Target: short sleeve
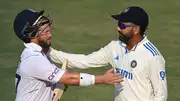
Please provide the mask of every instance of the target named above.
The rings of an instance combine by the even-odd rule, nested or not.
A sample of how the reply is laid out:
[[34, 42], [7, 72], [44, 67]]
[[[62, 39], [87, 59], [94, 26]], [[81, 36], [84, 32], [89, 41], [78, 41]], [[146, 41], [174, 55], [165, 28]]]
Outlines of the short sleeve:
[[27, 59], [21, 62], [23, 63], [20, 65], [24, 65], [24, 68], [22, 69], [24, 72], [25, 73], [29, 76], [32, 77], [42, 80], [47, 81], [53, 83], [57, 83], [60, 79], [64, 73], [65, 71], [59, 68], [53, 64], [51, 63], [50, 62], [46, 57], [40, 56], [34, 56], [30, 57]]

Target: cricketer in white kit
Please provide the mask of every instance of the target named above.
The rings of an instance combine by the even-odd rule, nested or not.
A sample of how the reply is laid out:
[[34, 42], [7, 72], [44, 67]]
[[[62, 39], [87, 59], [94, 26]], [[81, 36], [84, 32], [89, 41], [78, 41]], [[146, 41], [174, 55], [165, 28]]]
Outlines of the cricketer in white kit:
[[51, 58], [54, 62], [62, 64], [64, 58], [67, 58], [69, 62], [69, 66], [72, 67], [78, 68], [85, 69], [93, 67], [99, 67], [106, 66], [110, 64], [112, 67], [116, 69], [115, 73], [121, 73], [124, 77], [124, 83], [123, 81], [121, 85], [116, 85], [115, 90], [115, 101], [166, 101], [167, 97], [167, 85], [165, 69], [165, 61], [163, 57], [155, 46], [145, 37], [143, 40], [130, 51], [127, 50], [124, 44], [120, 41], [113, 41], [111, 42], [106, 46], [102, 48], [98, 51], [88, 55], [78, 54], [71, 54], [60, 51], [57, 51], [53, 49], [51, 49], [50, 56]]
[[[131, 50], [128, 50], [126, 45], [127, 44], [123, 43], [127, 41], [122, 42], [123, 38], [120, 38], [120, 40], [111, 42], [106, 46], [100, 49], [100, 50], [87, 55], [81, 54], [73, 54], [67, 53], [60, 51], [58, 51], [52, 48], [49, 54], [50, 57], [54, 62], [62, 64], [64, 58], [68, 59], [69, 63], [69, 67], [73, 68], [77, 68], [84, 69], [94, 67], [100, 67], [110, 65], [117, 70], [114, 71], [124, 76], [124, 80], [121, 84], [117, 85], [115, 85], [115, 101], [167, 101], [167, 84], [165, 68], [165, 61], [163, 57], [156, 47], [147, 39], [147, 36], [143, 35], [142, 40], [140, 40], [137, 44], [133, 46]], [[127, 9], [122, 13], [119, 15], [127, 16], [131, 16], [125, 18], [129, 18], [133, 15], [133, 19], [127, 19], [130, 21], [125, 21], [123, 22], [128, 22], [129, 23], [123, 23], [119, 21], [118, 24], [118, 29], [122, 32], [131, 28], [131, 29], [135, 30], [134, 32], [135, 34], [136, 29], [132, 29], [135, 27], [137, 28], [137, 26], [143, 24], [140, 19], [137, 18], [143, 16], [147, 18], [146, 14], [143, 12], [145, 11], [138, 7], [130, 7]], [[130, 25], [129, 22], [130, 22], [136, 23]], [[135, 14], [140, 11], [139, 15]], [[134, 21], [134, 18], [138, 19]], [[147, 21], [146, 25], [147, 27], [148, 23]], [[120, 32], [120, 35], [124, 35]]]
[[19, 66], [16, 72], [16, 89], [17, 87], [16, 96], [16, 101], [51, 101], [52, 99], [53, 88], [53, 84], [58, 83], [65, 71], [61, 69], [60, 69], [54, 65], [50, 63], [51, 62], [47, 59], [46, 55], [41, 52], [42, 48], [40, 46], [33, 43], [26, 43], [28, 44], [24, 44], [26, 48], [24, 50], [21, 55]]

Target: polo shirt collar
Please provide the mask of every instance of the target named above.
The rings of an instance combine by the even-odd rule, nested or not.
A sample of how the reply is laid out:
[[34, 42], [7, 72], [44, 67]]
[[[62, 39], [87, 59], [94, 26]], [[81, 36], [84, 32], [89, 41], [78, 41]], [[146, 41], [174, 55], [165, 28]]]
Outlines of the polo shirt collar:
[[[143, 40], [142, 40], [131, 49], [131, 51], [135, 51], [137, 47], [138, 46], [148, 40], [147, 37], [148, 36], [144, 36]], [[120, 41], [120, 45], [126, 49], [126, 52], [125, 53], [129, 52], [127, 51], [129, 50], [125, 47], [127, 46], [124, 42]]]
[[40, 51], [42, 51], [42, 47], [36, 44], [31, 42], [32, 43], [24, 43], [24, 44], [26, 48], [30, 48], [34, 51], [42, 52]]

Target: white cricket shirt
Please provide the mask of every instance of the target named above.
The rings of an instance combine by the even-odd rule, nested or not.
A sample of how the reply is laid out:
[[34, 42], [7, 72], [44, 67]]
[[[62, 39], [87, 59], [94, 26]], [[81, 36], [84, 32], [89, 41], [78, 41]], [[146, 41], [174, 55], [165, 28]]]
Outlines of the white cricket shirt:
[[115, 86], [115, 101], [166, 101], [167, 99], [167, 84], [165, 70], [165, 61], [163, 57], [155, 46], [145, 37], [144, 39], [135, 46], [133, 48], [131, 51], [128, 51], [125, 45], [120, 41], [113, 41], [111, 42], [106, 46], [102, 48], [98, 51], [92, 53], [88, 55], [78, 54], [71, 54], [60, 51], [57, 51], [53, 49], [51, 49], [50, 54], [51, 59], [55, 62], [62, 64], [64, 60], [64, 58], [68, 59], [69, 63], [69, 66], [72, 67], [84, 69], [92, 67], [98, 67], [107, 66], [108, 64], [112, 65], [113, 68], [115, 68], [115, 72], [120, 74], [124, 76], [124, 81], [120, 84]]
[[60, 69], [54, 65], [50, 63], [50, 62], [45, 55], [41, 52], [42, 48], [36, 44], [32, 43], [27, 43], [29, 44], [24, 44], [25, 46], [25, 48], [21, 55], [20, 62], [16, 72], [16, 97], [15, 101], [51, 101], [52, 99], [53, 88], [53, 84], [57, 83], [60, 79], [64, 73], [65, 71]]

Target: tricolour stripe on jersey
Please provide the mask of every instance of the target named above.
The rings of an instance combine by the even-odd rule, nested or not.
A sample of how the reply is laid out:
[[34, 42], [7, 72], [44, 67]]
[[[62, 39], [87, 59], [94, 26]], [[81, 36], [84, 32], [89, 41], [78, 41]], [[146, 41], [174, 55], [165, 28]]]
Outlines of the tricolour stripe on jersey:
[[150, 42], [146, 42], [148, 43], [143, 44], [147, 50], [148, 49], [153, 55], [154, 56], [156, 56], [160, 54], [158, 52]]

